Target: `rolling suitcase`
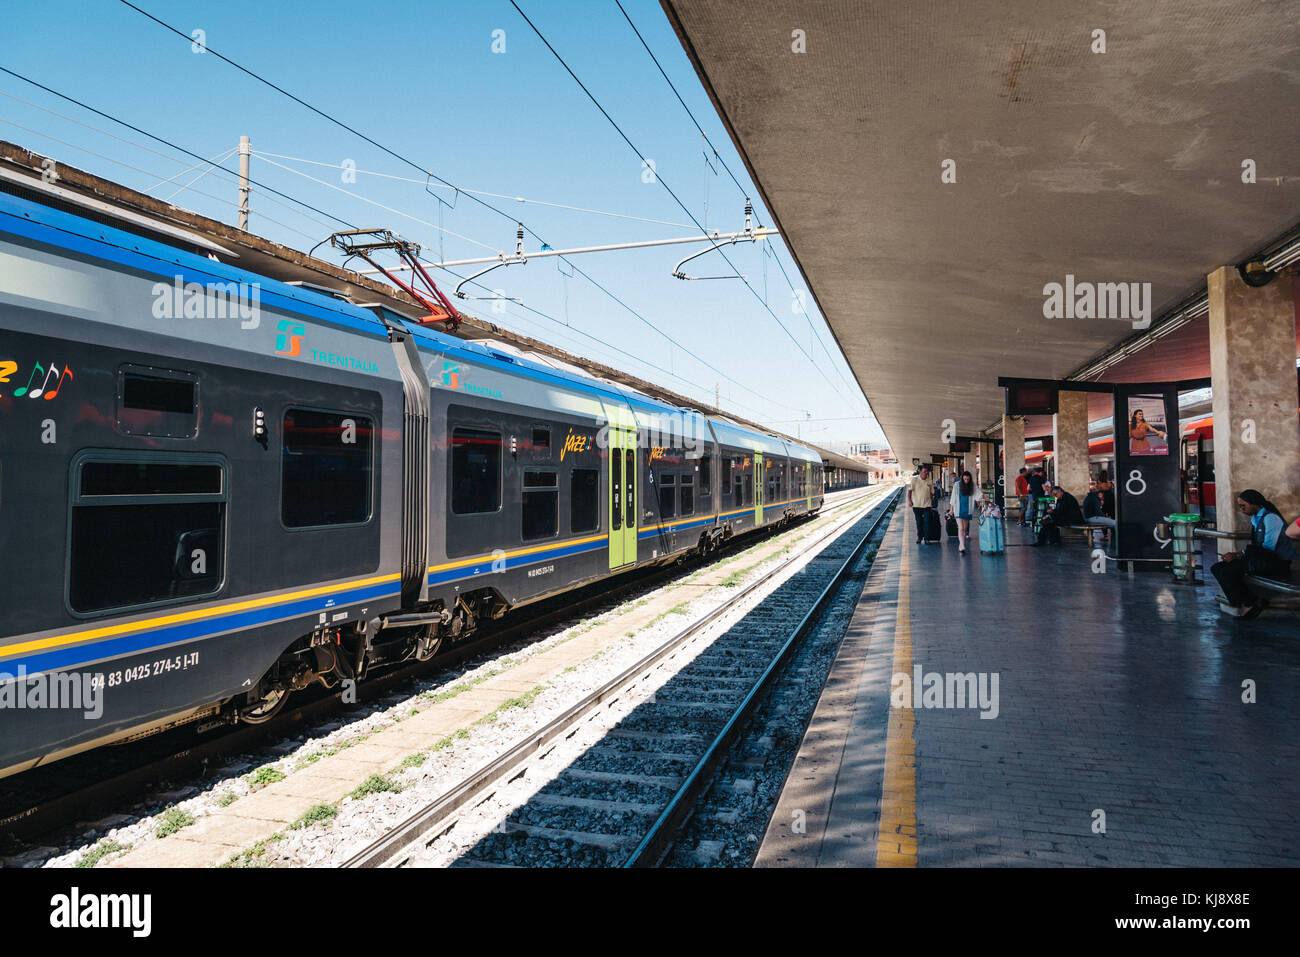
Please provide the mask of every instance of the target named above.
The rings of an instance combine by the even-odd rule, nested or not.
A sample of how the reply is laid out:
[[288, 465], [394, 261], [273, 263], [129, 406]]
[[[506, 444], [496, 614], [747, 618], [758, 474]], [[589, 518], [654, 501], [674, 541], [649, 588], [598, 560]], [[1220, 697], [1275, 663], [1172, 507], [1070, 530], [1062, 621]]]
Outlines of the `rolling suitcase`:
[[958, 536], [958, 527], [956, 518], [952, 516], [949, 516], [946, 521], [946, 534], [951, 539], [956, 539]]
[[1005, 537], [1003, 519], [987, 516], [980, 519], [980, 554], [999, 554], [1004, 552], [1005, 544]]
[[933, 508], [926, 509], [926, 541], [930, 543], [938, 543], [941, 537], [940, 526], [940, 518], [937, 510]]

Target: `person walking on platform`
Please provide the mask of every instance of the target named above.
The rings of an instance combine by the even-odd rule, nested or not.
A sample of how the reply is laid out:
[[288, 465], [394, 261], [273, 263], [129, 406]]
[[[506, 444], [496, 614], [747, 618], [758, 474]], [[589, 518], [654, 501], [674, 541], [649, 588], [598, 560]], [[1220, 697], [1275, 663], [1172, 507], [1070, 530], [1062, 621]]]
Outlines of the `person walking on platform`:
[[975, 514], [977, 506], [983, 503], [983, 491], [975, 485], [971, 471], [962, 471], [959, 482], [954, 485], [947, 513], [956, 520], [958, 530], [959, 552], [963, 555], [966, 551], [966, 542], [969, 537], [969, 529], [970, 521]]
[[1056, 500], [1056, 504], [1044, 519], [1037, 540], [1032, 544], [1039, 546], [1049, 543], [1057, 545], [1061, 544], [1060, 529], [1068, 526], [1085, 524], [1081, 508], [1077, 499], [1058, 485], [1051, 490]]
[[930, 478], [930, 469], [928, 465], [923, 465], [911, 480], [908, 490], [908, 504], [913, 510], [917, 525], [917, 544], [924, 543], [926, 536], [926, 516], [933, 503], [933, 485]]
[[1296, 556], [1296, 548], [1288, 533], [1288, 523], [1273, 504], [1257, 490], [1247, 489], [1237, 497], [1236, 507], [1251, 518], [1251, 541], [1244, 552], [1228, 552], [1210, 570], [1217, 580], [1229, 604], [1236, 608], [1246, 607], [1244, 618], [1255, 618], [1268, 606], [1267, 597], [1256, 595], [1245, 582], [1247, 574], [1289, 582], [1291, 574], [1291, 563]]
[[1045, 495], [1044, 482], [1044, 476], [1041, 470], [1036, 470], [1028, 476], [1027, 483], [1030, 489], [1029, 508], [1025, 520], [1027, 524], [1033, 524], [1038, 506], [1038, 500]]
[[1020, 518], [1019, 525], [1024, 526], [1027, 522], [1029, 514], [1028, 510], [1030, 491], [1030, 487], [1026, 468], [1022, 467], [1015, 481], [1015, 493], [1019, 499], [1020, 505]]

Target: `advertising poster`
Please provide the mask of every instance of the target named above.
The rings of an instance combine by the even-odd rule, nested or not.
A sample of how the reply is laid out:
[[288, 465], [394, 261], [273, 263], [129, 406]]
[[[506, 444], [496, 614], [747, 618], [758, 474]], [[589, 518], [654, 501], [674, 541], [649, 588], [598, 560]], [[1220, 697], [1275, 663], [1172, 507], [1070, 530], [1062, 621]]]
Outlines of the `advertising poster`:
[[1129, 454], [1133, 456], [1143, 456], [1168, 455], [1170, 451], [1165, 396], [1158, 395], [1130, 395], [1127, 400], [1128, 413], [1126, 422]]

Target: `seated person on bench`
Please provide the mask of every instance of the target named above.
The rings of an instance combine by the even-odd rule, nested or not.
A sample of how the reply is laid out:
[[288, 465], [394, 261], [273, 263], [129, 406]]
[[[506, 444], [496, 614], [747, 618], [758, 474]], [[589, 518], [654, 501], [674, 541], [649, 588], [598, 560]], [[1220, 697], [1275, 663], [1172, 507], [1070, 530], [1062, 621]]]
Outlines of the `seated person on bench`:
[[[1104, 512], [1103, 498], [1100, 489], [1090, 491], [1082, 503], [1082, 511], [1085, 524], [1106, 527], [1113, 530], [1117, 527], [1114, 519], [1106, 516]], [[1098, 540], [1105, 533], [1098, 531], [1093, 533], [1092, 539], [1094, 547], [1103, 543]]]
[[1078, 501], [1074, 496], [1058, 485], [1051, 489], [1056, 504], [1044, 519], [1038, 538], [1033, 544], [1039, 546], [1048, 543], [1059, 545], [1061, 541], [1061, 528], [1069, 526], [1086, 524]]
[[1291, 571], [1291, 562], [1296, 556], [1296, 550], [1286, 522], [1275, 506], [1254, 489], [1246, 489], [1237, 498], [1236, 507], [1251, 518], [1251, 542], [1244, 553], [1228, 552], [1210, 570], [1218, 581], [1229, 604], [1238, 608], [1246, 607], [1245, 618], [1256, 618], [1268, 604], [1267, 598], [1255, 594], [1245, 583], [1246, 575], [1252, 575], [1289, 582]]

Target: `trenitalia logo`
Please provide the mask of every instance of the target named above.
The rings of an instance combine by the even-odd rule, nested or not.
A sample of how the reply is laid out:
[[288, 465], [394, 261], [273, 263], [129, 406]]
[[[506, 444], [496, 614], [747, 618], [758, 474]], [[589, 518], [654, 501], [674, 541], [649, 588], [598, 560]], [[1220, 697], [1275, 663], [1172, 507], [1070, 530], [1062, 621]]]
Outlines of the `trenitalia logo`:
[[301, 344], [304, 338], [305, 330], [304, 325], [288, 320], [280, 320], [277, 327], [279, 331], [277, 332], [275, 353], [288, 356], [298, 356], [301, 351]]
[[503, 399], [501, 390], [474, 385], [463, 377], [458, 363], [450, 361], [443, 361], [442, 384], [445, 388], [474, 395], [497, 399]]

